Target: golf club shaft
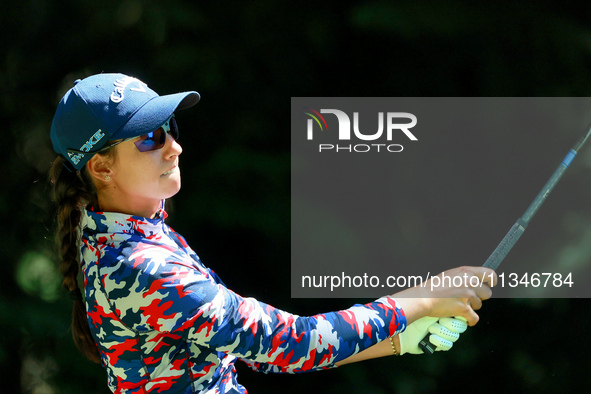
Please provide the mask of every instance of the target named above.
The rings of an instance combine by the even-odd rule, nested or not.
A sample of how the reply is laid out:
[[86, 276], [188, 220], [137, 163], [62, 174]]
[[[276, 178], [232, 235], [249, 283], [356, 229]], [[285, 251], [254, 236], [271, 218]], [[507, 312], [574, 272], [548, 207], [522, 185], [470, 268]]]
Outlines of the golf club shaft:
[[589, 128], [584, 135], [580, 137], [565, 157], [547, 182], [523, 215], [512, 227], [500, 243], [485, 262], [483, 266], [496, 270], [500, 264], [523, 233], [532, 218], [541, 206], [560, 179], [580, 149], [584, 144], [591, 133], [591, 128]]
[[[578, 152], [585, 143], [591, 134], [591, 125], [582, 137], [580, 137], [568, 153], [521, 218], [519, 218], [482, 266], [496, 270], [523, 233], [529, 222], [546, 199], [555, 186], [571, 163]], [[425, 354], [433, 354], [436, 347], [429, 342], [429, 333], [419, 342], [419, 346]]]

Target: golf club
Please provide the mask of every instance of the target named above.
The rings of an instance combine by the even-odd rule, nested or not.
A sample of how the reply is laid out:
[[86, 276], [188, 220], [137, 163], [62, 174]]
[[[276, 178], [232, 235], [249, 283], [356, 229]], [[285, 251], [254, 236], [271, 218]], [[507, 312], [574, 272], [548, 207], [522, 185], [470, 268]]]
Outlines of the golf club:
[[[553, 189], [591, 134], [591, 125], [588, 130], [577, 141], [571, 149], [523, 215], [519, 218], [482, 266], [496, 270], [506, 256], [521, 236], [530, 221]], [[433, 354], [435, 350], [435, 346], [429, 342], [429, 333], [420, 341], [419, 346], [425, 354]]]

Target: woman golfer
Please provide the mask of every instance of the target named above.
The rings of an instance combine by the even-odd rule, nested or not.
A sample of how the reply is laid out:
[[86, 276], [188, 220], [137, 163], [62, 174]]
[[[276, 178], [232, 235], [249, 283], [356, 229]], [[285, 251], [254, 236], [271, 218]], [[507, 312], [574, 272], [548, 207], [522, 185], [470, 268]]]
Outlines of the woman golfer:
[[[280, 310], [251, 298], [244, 298], [227, 288], [217, 275], [203, 264], [182, 236], [165, 224], [164, 200], [176, 194], [181, 186], [179, 159], [182, 149], [177, 140], [180, 133], [173, 112], [196, 105], [199, 93], [189, 92], [160, 96], [140, 80], [121, 74], [101, 74], [77, 81], [60, 102], [51, 126], [51, 139], [57, 155], [50, 173], [57, 213], [57, 234], [64, 284], [73, 299], [73, 334], [75, 343], [87, 357], [102, 364], [107, 373], [109, 386], [114, 393], [128, 393], [245, 393], [246, 389], [238, 383], [234, 363], [238, 359], [263, 372], [295, 372], [326, 369], [361, 360], [394, 354], [421, 353], [416, 344], [430, 331], [430, 341], [441, 350], [448, 350], [466, 326], [476, 324], [482, 300], [491, 297], [490, 282], [477, 287], [440, 287], [429, 293], [423, 288], [415, 288], [341, 311], [302, 317]], [[493, 271], [479, 267], [463, 267], [444, 272], [448, 276], [491, 278]], [[78, 285], [79, 270], [85, 284], [82, 292]]]

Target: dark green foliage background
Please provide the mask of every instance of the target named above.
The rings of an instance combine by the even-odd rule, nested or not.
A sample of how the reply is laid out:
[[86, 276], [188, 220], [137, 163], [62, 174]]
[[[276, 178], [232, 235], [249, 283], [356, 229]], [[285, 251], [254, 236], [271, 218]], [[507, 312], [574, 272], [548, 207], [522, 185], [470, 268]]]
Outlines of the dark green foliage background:
[[[0, 104], [5, 149], [0, 157], [0, 206], [3, 221], [0, 250], [5, 275], [0, 276], [0, 391], [8, 393], [108, 393], [104, 370], [82, 358], [74, 348], [69, 330], [70, 301], [61, 291], [56, 299], [56, 280], [46, 265], [27, 264], [32, 261], [56, 262], [52, 240], [53, 217], [45, 175], [54, 157], [49, 138], [49, 128], [56, 104], [75, 79], [101, 72], [121, 72], [141, 78], [160, 94], [198, 89], [203, 99], [194, 109], [177, 114], [181, 129], [183, 189], [175, 199], [169, 223], [186, 238], [199, 255], [235, 291], [301, 315], [345, 308], [360, 300], [298, 300], [289, 298], [290, 220], [289, 97], [322, 96], [588, 96], [591, 89], [591, 9], [550, 1], [528, 2], [497, 1], [490, 7], [467, 1], [401, 1], [303, 2], [257, 1], [237, 3], [172, 0], [72, 1], [1, 1]], [[585, 386], [590, 365], [586, 354], [591, 348], [588, 332], [590, 306], [588, 300], [492, 300], [485, 303], [479, 325], [464, 335], [454, 351], [432, 357], [383, 358], [330, 371], [293, 376], [263, 376], [238, 365], [240, 381], [253, 393], [295, 393], [306, 392], [351, 393], [430, 392], [460, 390], [483, 392], [575, 392]]]

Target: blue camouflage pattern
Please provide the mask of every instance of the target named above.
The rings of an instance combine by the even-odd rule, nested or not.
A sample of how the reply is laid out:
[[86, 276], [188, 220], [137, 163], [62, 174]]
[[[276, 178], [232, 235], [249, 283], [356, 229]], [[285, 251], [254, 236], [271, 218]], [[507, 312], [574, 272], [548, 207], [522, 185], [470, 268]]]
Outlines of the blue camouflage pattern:
[[332, 368], [340, 361], [406, 329], [406, 317], [393, 298], [385, 297], [364, 305], [357, 305], [345, 310], [303, 317], [283, 311], [251, 298], [244, 298], [227, 288], [214, 272], [203, 264], [182, 236], [165, 224], [166, 212], [161, 209], [153, 219], [116, 213], [84, 211], [81, 256], [88, 321], [108, 376], [109, 387], [115, 393], [247, 393], [246, 389], [237, 382], [235, 360], [241, 359], [257, 372], [294, 373]]

